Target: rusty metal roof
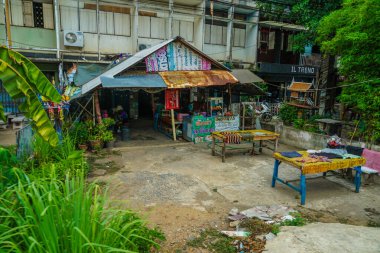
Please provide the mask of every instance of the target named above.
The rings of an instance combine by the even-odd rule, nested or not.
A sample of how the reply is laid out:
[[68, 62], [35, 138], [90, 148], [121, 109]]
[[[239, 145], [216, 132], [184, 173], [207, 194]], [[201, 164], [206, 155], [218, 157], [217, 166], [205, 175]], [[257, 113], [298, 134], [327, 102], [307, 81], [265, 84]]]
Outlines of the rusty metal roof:
[[230, 72], [223, 70], [208, 70], [206, 71], [177, 71], [159, 72], [160, 76], [162, 77], [168, 88], [183, 88], [200, 87], [217, 86], [229, 84], [235, 84], [239, 82]]
[[288, 90], [293, 91], [305, 92], [307, 91], [312, 87], [312, 83], [298, 82], [292, 82], [290, 86], [289, 85]]

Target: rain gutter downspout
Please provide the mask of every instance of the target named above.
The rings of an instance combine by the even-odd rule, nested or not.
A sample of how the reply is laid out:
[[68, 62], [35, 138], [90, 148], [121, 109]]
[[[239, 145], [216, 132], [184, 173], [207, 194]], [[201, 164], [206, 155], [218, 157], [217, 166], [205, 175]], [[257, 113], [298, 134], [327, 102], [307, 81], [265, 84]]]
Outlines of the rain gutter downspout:
[[56, 50], [57, 50], [56, 54], [56, 58], [59, 59], [60, 57], [60, 35], [59, 24], [58, 7], [58, 0], [54, 0], [54, 20], [56, 40]]

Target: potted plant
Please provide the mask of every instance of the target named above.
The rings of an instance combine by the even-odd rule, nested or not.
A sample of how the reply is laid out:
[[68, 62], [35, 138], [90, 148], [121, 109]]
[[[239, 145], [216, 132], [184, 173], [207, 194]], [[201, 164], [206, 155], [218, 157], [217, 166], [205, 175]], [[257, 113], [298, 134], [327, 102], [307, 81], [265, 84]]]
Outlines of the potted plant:
[[95, 126], [91, 124], [91, 127], [88, 123], [90, 132], [89, 140], [91, 147], [94, 150], [98, 150], [102, 148], [102, 136], [105, 131], [107, 131], [104, 125], [103, 124], [99, 124]]
[[113, 135], [113, 132], [109, 130], [107, 130], [103, 133], [102, 140], [105, 142], [106, 148], [110, 148], [114, 147], [115, 139]]
[[116, 121], [112, 118], [106, 118], [102, 119], [102, 121], [104, 125], [107, 130], [111, 130], [112, 131], [116, 123]]
[[80, 122], [76, 122], [70, 130], [69, 134], [73, 139], [75, 143], [76, 146], [80, 149], [86, 151], [88, 148], [89, 131], [88, 131], [87, 127], [84, 123]]

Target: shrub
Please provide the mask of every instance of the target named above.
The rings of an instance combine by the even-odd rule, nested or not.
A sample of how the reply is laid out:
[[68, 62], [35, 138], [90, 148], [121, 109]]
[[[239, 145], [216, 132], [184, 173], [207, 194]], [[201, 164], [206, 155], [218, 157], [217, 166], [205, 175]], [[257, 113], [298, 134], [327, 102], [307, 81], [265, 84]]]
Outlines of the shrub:
[[18, 182], [0, 194], [0, 248], [7, 252], [29, 252], [33, 253], [48, 252], [64, 253], [99, 252], [150, 252], [154, 248], [159, 248], [158, 242], [164, 239], [163, 234], [155, 229], [149, 229], [144, 221], [130, 211], [116, 209], [112, 207], [105, 209], [107, 199], [96, 183], [85, 184], [85, 175], [81, 173], [74, 177], [67, 175], [64, 181], [60, 181], [53, 173], [50, 178], [40, 179], [31, 182], [24, 172], [16, 169], [15, 172], [18, 177]]
[[282, 121], [287, 125], [291, 125], [297, 118], [297, 110], [295, 107], [285, 104], [281, 106], [279, 110], [279, 116]]

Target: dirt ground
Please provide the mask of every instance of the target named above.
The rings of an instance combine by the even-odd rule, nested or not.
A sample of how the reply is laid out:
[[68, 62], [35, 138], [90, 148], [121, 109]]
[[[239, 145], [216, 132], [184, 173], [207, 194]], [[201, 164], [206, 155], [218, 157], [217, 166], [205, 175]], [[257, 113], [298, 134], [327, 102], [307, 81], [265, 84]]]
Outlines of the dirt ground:
[[[214, 228], [218, 230], [229, 230], [227, 216], [232, 207], [242, 210], [258, 205], [286, 205], [300, 210], [309, 220], [330, 223], [341, 223], [357, 225], [380, 224], [380, 212], [379, 178], [373, 184], [362, 187], [360, 193], [354, 193], [354, 184], [347, 179], [339, 177], [332, 177], [315, 179], [307, 182], [307, 195], [305, 207], [299, 206], [299, 196], [295, 191], [278, 183], [275, 188], [270, 187], [273, 165], [272, 151], [265, 149], [263, 153], [253, 156], [246, 154], [241, 150], [235, 150], [228, 155], [224, 164], [219, 156], [213, 157], [207, 144], [195, 144], [183, 142], [154, 141], [155, 135], [147, 142], [119, 143], [120, 148], [90, 156], [93, 169], [89, 179], [107, 183], [110, 187], [110, 195], [114, 201], [138, 212], [149, 221], [152, 226], [159, 226], [165, 234], [167, 239], [160, 252], [209, 252], [203, 249], [190, 247], [185, 244], [198, 236], [200, 232], [208, 228]], [[286, 165], [281, 165], [279, 175], [287, 179], [295, 179], [299, 175], [297, 170]], [[280, 145], [279, 150], [297, 150], [296, 148]]]

